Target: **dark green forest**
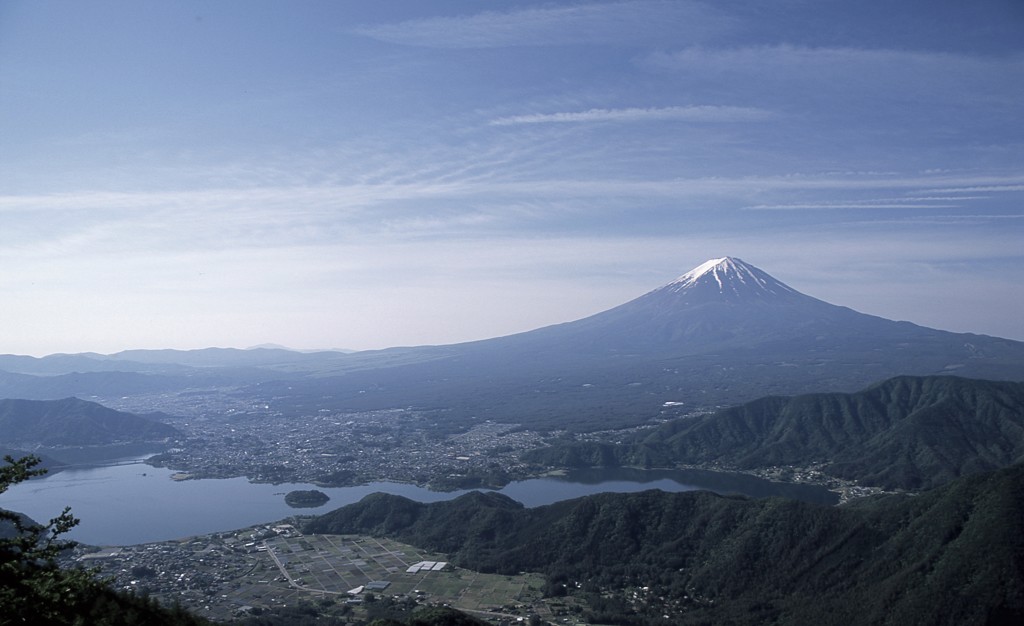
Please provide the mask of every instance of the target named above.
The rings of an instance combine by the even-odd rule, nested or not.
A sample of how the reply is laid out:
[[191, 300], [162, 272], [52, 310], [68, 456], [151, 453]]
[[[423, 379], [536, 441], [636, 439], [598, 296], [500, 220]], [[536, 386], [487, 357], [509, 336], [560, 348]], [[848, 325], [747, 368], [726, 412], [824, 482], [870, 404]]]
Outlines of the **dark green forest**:
[[[482, 621], [457, 610], [445, 607], [419, 607], [413, 601], [412, 605], [384, 597], [367, 604], [366, 608], [367, 618], [358, 622], [371, 626], [486, 626], [487, 622]], [[353, 623], [349, 616], [340, 616], [326, 615], [319, 607], [309, 604], [304, 606], [293, 606], [264, 611], [258, 616], [245, 618], [232, 622], [240, 626], [345, 626]]]
[[1024, 383], [976, 380], [947, 376], [923, 377], [904, 376], [890, 379], [855, 393], [820, 393], [789, 397], [770, 396], [701, 417], [677, 419], [617, 445], [595, 442], [564, 444], [529, 452], [524, 459], [542, 466], [578, 467], [631, 465], [645, 467], [665, 467], [677, 464], [711, 464], [741, 470], [775, 466], [820, 464], [826, 474], [872, 486], [912, 490], [932, 488], [968, 474], [1005, 467], [1024, 460]]
[[[456, 565], [485, 572], [539, 571], [546, 575], [548, 595], [580, 594], [589, 602], [591, 622], [627, 624], [975, 624], [1020, 623], [1024, 618], [1024, 464], [1003, 470], [970, 476], [919, 496], [893, 495], [868, 498], [844, 507], [819, 506], [790, 500], [725, 497], [707, 492], [604, 494], [529, 509], [499, 494], [471, 493], [452, 501], [425, 504], [378, 493], [309, 522], [306, 532], [381, 534], [428, 549], [446, 552]], [[630, 591], [644, 588], [656, 602], [630, 602]]]

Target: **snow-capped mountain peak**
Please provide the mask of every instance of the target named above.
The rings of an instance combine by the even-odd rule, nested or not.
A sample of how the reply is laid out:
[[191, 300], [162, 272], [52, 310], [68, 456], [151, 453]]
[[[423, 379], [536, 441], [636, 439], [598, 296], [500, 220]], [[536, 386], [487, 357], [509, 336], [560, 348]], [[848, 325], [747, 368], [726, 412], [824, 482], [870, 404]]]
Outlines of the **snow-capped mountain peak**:
[[735, 257], [724, 257], [709, 260], [686, 273], [662, 288], [674, 292], [682, 292], [698, 290], [704, 292], [717, 292], [725, 296], [750, 296], [761, 297], [794, 295], [798, 292], [759, 269]]

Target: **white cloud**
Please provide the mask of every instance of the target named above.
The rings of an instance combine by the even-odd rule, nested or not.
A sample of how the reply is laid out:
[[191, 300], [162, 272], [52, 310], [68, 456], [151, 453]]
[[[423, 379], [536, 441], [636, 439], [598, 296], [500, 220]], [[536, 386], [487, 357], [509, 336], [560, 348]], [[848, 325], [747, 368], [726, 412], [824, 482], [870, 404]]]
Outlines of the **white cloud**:
[[[708, 208], [768, 210], [859, 210], [878, 209], [917, 210], [962, 207], [978, 196], [938, 196], [942, 201], [927, 200], [931, 191], [998, 189], [1006, 194], [1024, 190], [1024, 175], [979, 175], [950, 172], [928, 175], [841, 174], [650, 179], [543, 177], [539, 172], [518, 172], [511, 178], [492, 180], [469, 169], [417, 173], [418, 180], [403, 183], [306, 185], [234, 189], [203, 189], [175, 192], [122, 192], [86, 191], [75, 193], [0, 196], [0, 258], [6, 260], [80, 254], [122, 255], [137, 250], [267, 249], [294, 246], [319, 247], [358, 240], [388, 242], [427, 238], [447, 240], [572, 231], [617, 233], [625, 216], [645, 207], [672, 205], [672, 213], [660, 219], [672, 222], [687, 214], [699, 214]], [[895, 190], [913, 190], [914, 196], [895, 198], [882, 196]], [[851, 199], [848, 195], [866, 193], [873, 196]], [[655, 230], [668, 222], [655, 222]]]
[[813, 202], [811, 203], [767, 204], [744, 207], [748, 210], [803, 210], [830, 209], [834, 210], [843, 209], [862, 209], [866, 210], [877, 209], [929, 209], [958, 208], [960, 204], [922, 204], [900, 203], [860, 202]]
[[783, 44], [730, 48], [690, 47], [679, 51], [653, 53], [640, 62], [649, 68], [699, 76], [720, 85], [727, 84], [744, 93], [760, 91], [762, 97], [771, 97], [772, 93], [783, 94], [791, 101], [796, 96], [815, 99], [837, 94], [861, 102], [869, 100], [874, 108], [892, 108], [894, 102], [909, 100], [927, 102], [930, 111], [939, 102], [968, 102], [974, 111], [1001, 109], [1008, 112], [1020, 110], [1020, 99], [1024, 94], [1024, 55], [988, 56], [926, 51], [837, 47], [807, 47]]
[[992, 196], [982, 195], [972, 196], [967, 195], [963, 196], [908, 196], [897, 200], [904, 202], [919, 202], [934, 201], [957, 202], [969, 200], [982, 200], [990, 198]]
[[757, 72], [769, 67], [782, 71], [786, 68], [809, 70], [826, 74], [853, 69], [894, 69], [939, 71], [944, 72], [947, 87], [955, 87], [956, 80], [971, 72], [987, 74], [994, 72], [1015, 74], [1024, 70], [1024, 55], [1000, 56], [987, 56], [927, 51], [842, 47], [811, 47], [780, 44], [729, 48], [691, 47], [673, 52], [660, 52], [649, 55], [645, 62], [653, 66], [676, 70], [699, 68], [711, 72]]
[[999, 185], [977, 186], [942, 188], [932, 189], [937, 193], [964, 193], [987, 192], [1017, 192], [1024, 191], [1024, 185]]
[[595, 2], [575, 4], [571, 6], [523, 9], [509, 12], [485, 12], [467, 16], [426, 18], [390, 24], [368, 25], [355, 29], [356, 33], [386, 42], [404, 45], [444, 48], [485, 48], [520, 46], [638, 42], [649, 44], [668, 36], [676, 40], [681, 37], [689, 41], [703, 41], [730, 28], [732, 22], [710, 6], [684, 0], [642, 0], [630, 2]]
[[493, 120], [490, 125], [505, 126], [525, 124], [558, 123], [631, 122], [660, 121], [672, 121], [701, 123], [708, 122], [742, 122], [764, 120], [774, 116], [771, 112], [760, 108], [731, 106], [697, 105], [653, 108], [641, 108], [637, 107], [614, 109], [593, 108], [585, 111], [530, 114], [504, 117]]
[[979, 214], [965, 215], [945, 215], [937, 216], [933, 215], [901, 217], [885, 219], [874, 219], [869, 221], [851, 222], [845, 222], [851, 225], [862, 226], [883, 227], [887, 225], [902, 226], [924, 225], [929, 226], [956, 226], [987, 225], [996, 222], [1004, 222], [1024, 219], [1024, 214]]

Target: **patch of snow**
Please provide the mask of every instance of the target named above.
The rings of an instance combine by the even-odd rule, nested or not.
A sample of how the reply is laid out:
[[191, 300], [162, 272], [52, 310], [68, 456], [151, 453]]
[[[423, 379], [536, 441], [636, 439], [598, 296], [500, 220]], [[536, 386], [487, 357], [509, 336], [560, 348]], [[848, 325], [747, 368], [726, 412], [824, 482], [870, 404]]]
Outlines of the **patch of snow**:
[[697, 280], [709, 272], [713, 272], [718, 265], [728, 260], [728, 256], [722, 258], [709, 260], [686, 273], [670, 283], [672, 285], [677, 285], [684, 287], [695, 284]]
[[[719, 291], [724, 293], [728, 287], [735, 295], [741, 295], [741, 286], [751, 289], [759, 289], [764, 292], [775, 295], [782, 293], [798, 293], [796, 291], [737, 258], [729, 257], [723, 257], [709, 260], [664, 286], [672, 291], [679, 292], [696, 285], [705, 276], [710, 275], [718, 285]], [[747, 280], [748, 276], [752, 280], [748, 286]]]

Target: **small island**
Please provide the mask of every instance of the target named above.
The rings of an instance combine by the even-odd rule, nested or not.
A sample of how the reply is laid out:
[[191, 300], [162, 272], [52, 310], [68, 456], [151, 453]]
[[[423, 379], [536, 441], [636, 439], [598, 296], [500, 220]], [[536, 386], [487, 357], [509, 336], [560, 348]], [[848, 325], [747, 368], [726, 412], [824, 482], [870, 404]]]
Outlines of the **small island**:
[[285, 495], [285, 502], [290, 506], [294, 508], [311, 508], [318, 507], [328, 502], [330, 498], [328, 495], [318, 490], [296, 490], [290, 492]]

